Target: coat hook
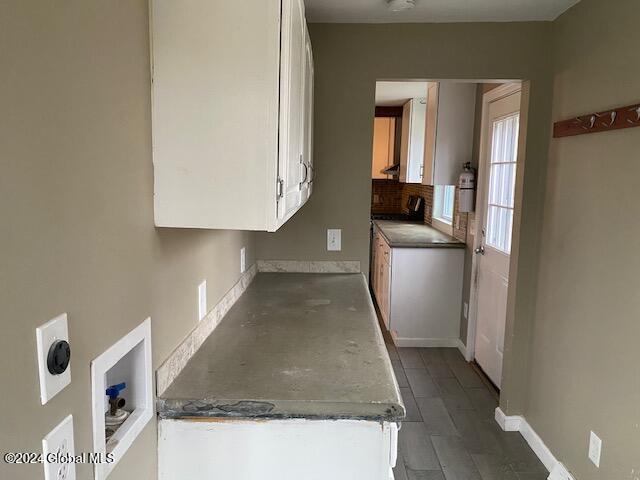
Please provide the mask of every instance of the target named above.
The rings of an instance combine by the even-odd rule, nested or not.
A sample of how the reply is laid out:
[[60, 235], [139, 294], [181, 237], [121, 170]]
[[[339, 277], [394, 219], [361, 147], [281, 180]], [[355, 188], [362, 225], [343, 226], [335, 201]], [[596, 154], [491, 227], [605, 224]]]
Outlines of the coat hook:
[[610, 114], [610, 122], [607, 124], [604, 125], [609, 127], [612, 126], [613, 126], [617, 117], [617, 112], [615, 111], [611, 111]]
[[637, 117], [636, 118], [635, 120], [627, 119], [627, 122], [633, 124], [639, 122], [640, 122], [640, 106], [636, 106], [638, 107], [631, 108], [629, 111], [635, 112]]

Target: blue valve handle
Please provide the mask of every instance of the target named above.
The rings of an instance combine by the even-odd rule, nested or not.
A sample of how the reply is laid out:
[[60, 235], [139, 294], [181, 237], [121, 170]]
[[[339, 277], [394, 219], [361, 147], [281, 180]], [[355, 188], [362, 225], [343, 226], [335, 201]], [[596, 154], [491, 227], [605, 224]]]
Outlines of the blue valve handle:
[[111, 400], [115, 399], [119, 396], [120, 392], [126, 388], [126, 383], [122, 383], [114, 385], [111, 386], [106, 389], [106, 395], [110, 397]]

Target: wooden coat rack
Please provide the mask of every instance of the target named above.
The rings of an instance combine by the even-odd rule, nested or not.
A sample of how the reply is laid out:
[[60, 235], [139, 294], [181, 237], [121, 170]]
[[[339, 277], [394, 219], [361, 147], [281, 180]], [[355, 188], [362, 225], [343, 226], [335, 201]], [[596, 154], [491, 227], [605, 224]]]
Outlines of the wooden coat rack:
[[560, 121], [554, 124], [553, 137], [558, 138], [621, 129], [625, 128], [640, 127], [640, 103], [601, 112], [580, 116], [572, 119]]

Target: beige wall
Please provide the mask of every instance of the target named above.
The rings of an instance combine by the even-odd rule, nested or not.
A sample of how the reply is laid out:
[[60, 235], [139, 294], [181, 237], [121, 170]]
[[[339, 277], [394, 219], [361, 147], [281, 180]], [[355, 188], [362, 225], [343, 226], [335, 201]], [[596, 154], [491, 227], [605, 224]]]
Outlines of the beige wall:
[[[305, 206], [275, 234], [257, 234], [257, 258], [266, 259], [323, 260], [330, 259], [359, 260], [367, 273], [369, 253], [370, 176], [375, 85], [376, 79], [528, 79], [531, 83], [530, 132], [527, 139], [523, 221], [521, 235], [522, 261], [512, 276], [519, 286], [513, 313], [508, 324], [507, 355], [514, 358], [504, 389], [505, 407], [509, 412], [521, 412], [524, 406], [524, 387], [528, 356], [528, 342], [536, 286], [537, 258], [544, 176], [548, 151], [551, 92], [551, 52], [552, 26], [549, 22], [510, 24], [390, 24], [384, 25], [312, 24], [310, 28], [315, 60], [315, 103], [314, 160], [317, 173], [314, 194]], [[342, 252], [326, 252], [326, 228], [342, 228]]]
[[[197, 284], [206, 277], [210, 308], [239, 277], [239, 249], [246, 244], [250, 263], [253, 257], [253, 235], [237, 232], [155, 229], [153, 225], [153, 182], [150, 134], [150, 87], [147, 1], [109, 1], [69, 0], [62, 2], [16, 0], [0, 3], [0, 238], [0, 345], [4, 361], [0, 373], [0, 451], [41, 451], [41, 438], [69, 413], [74, 414], [76, 451], [91, 451], [89, 362], [148, 316], [152, 316], [154, 368], [158, 366], [197, 322]], [[34, 328], [60, 313], [68, 311], [72, 352], [72, 384], [44, 406], [40, 406]], [[152, 420], [110, 479], [156, 479], [156, 429]], [[0, 461], [0, 478], [13, 480], [42, 478], [42, 465], [11, 467]], [[85, 465], [78, 471], [78, 479], [93, 478]]]
[[[611, 479], [636, 480], [640, 477], [640, 369], [638, 365], [638, 341], [640, 337], [640, 241], [640, 186], [640, 128], [552, 140], [547, 181], [538, 293], [532, 341], [526, 417], [548, 446], [579, 480]], [[554, 23], [555, 51], [553, 121], [640, 102], [640, 59], [637, 40], [632, 39], [640, 20], [640, 3], [636, 0], [584, 0]], [[589, 431], [594, 430], [603, 440], [601, 469], [594, 467], [587, 458]]]

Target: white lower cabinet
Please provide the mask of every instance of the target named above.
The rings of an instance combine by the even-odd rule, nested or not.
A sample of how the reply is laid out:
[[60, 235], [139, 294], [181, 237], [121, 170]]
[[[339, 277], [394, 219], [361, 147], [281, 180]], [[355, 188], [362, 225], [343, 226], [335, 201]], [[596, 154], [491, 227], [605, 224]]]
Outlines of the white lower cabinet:
[[265, 0], [251, 3], [202, 0], [151, 0], [152, 98], [152, 133], [154, 176], [154, 211], [156, 226], [196, 228], [275, 231], [302, 207], [310, 195], [313, 178], [312, 157], [313, 58], [305, 17], [304, 0]]
[[372, 287], [382, 318], [396, 345], [400, 347], [454, 347], [459, 345], [464, 258], [464, 248], [390, 248], [383, 235], [376, 231], [373, 237], [372, 256]]
[[355, 479], [386, 480], [393, 478], [391, 472], [397, 457], [397, 444], [398, 424], [389, 422], [354, 420], [263, 420], [216, 418], [203, 418], [195, 420], [183, 420], [163, 419], [159, 420], [159, 442], [158, 446], [159, 480], [210, 480], [214, 479], [235, 480], [351, 480]]

